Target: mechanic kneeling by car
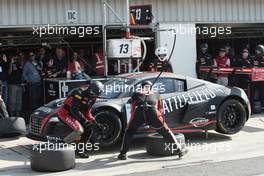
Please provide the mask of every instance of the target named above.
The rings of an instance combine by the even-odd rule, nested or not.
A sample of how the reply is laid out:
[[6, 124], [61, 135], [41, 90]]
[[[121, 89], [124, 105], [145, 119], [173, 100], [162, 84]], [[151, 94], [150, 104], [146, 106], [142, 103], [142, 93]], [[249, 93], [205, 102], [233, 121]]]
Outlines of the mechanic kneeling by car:
[[[103, 85], [101, 82], [97, 81], [91, 80], [88, 88], [80, 88], [76, 90], [73, 91], [67, 98], [64, 102], [63, 106], [61, 106], [58, 110], [58, 117], [74, 131], [65, 137], [62, 142], [69, 143], [76, 141], [79, 141], [79, 143], [84, 142], [84, 144], [88, 140], [86, 136], [90, 134], [82, 135], [84, 132], [84, 128], [88, 130], [90, 125], [95, 124], [97, 124], [91, 112], [92, 107], [95, 102], [97, 97], [98, 97], [101, 92]], [[78, 157], [84, 158], [88, 158], [89, 156], [86, 151], [80, 151], [76, 148], [76, 154], [80, 156]], [[91, 131], [89, 131], [89, 133], [91, 133]]]
[[128, 125], [124, 135], [120, 153], [118, 159], [122, 160], [126, 160], [127, 158], [126, 154], [129, 148], [129, 144], [133, 135], [135, 134], [137, 130], [141, 125], [145, 123], [155, 129], [158, 133], [164, 137], [165, 141], [171, 144], [176, 144], [177, 148], [177, 155], [182, 156], [188, 151], [182, 151], [174, 135], [165, 122], [165, 118], [163, 114], [163, 108], [161, 99], [159, 94], [155, 93], [151, 90], [152, 84], [150, 81], [145, 81], [141, 83], [141, 90], [137, 92], [133, 93], [131, 100], [131, 119]]

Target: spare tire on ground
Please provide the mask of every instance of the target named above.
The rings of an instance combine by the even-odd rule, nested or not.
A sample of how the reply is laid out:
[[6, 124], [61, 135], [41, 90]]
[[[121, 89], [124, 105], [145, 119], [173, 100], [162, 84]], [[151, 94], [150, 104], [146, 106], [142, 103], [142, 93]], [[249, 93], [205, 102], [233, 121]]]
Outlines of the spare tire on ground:
[[75, 151], [73, 147], [71, 145], [63, 143], [59, 143], [45, 142], [47, 143], [42, 143], [33, 145], [32, 152], [31, 150], [30, 162], [32, 170], [43, 172], [54, 172], [63, 171], [71, 169], [75, 167]]
[[0, 121], [0, 136], [12, 136], [24, 134], [26, 133], [26, 126], [24, 118], [18, 117], [10, 117], [6, 118], [1, 118]]
[[[155, 134], [147, 136], [146, 141], [146, 149], [147, 153], [153, 156], [170, 156], [179, 155], [179, 152], [176, 150], [178, 149], [176, 144], [171, 144], [166, 142], [162, 136], [158, 134]], [[181, 147], [182, 151], [186, 151], [187, 152], [184, 135], [180, 133], [176, 133], [178, 134], [174, 134], [177, 140]]]

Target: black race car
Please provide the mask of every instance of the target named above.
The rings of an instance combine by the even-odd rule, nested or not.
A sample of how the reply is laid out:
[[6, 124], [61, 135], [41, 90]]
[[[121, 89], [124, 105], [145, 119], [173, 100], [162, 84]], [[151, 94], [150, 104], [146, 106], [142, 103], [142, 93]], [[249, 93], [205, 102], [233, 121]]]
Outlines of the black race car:
[[[250, 116], [251, 112], [250, 104], [246, 94], [242, 89], [234, 87], [235, 88], [225, 87], [220, 85], [197, 79], [178, 75], [171, 73], [163, 73], [156, 83], [153, 89], [160, 92], [162, 98], [165, 117], [168, 126], [175, 132], [198, 132], [208, 130], [215, 130], [220, 133], [227, 134], [235, 134], [241, 130]], [[133, 73], [116, 76], [105, 83], [105, 90], [97, 100], [93, 107], [93, 113], [99, 123], [104, 125], [104, 129], [95, 129], [91, 140], [99, 142], [103, 146], [108, 146], [117, 142], [122, 136], [130, 117], [130, 106], [129, 101], [131, 94], [140, 83], [145, 80], [149, 80], [153, 82], [159, 73]], [[64, 99], [60, 99], [51, 102], [37, 109], [31, 116], [30, 120], [29, 137], [36, 139], [42, 139], [48, 137], [63, 137], [69, 133], [71, 129], [61, 122], [55, 113], [56, 109], [62, 105]], [[138, 130], [138, 134], [152, 133], [153, 129], [146, 125]], [[48, 133], [43, 134], [43, 130]]]

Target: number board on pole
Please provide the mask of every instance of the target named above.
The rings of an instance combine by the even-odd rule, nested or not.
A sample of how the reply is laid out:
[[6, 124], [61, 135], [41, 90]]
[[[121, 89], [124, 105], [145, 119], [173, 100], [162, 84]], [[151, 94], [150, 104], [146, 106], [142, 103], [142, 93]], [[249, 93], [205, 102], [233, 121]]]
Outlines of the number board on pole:
[[130, 10], [131, 18], [133, 19], [130, 19], [131, 23], [131, 25], [147, 25], [151, 23], [152, 21], [152, 6], [150, 5], [137, 5], [135, 6], [130, 6]]
[[109, 39], [107, 42], [108, 49], [107, 54], [108, 57], [111, 58], [141, 58], [141, 43], [140, 39]]

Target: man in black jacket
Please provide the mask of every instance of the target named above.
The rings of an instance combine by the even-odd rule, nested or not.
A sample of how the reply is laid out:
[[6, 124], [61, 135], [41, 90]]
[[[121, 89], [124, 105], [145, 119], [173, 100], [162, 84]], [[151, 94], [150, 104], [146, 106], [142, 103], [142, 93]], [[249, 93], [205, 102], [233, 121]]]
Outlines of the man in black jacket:
[[196, 69], [197, 77], [201, 79], [201, 78], [205, 79], [209, 79], [208, 76], [209, 76], [208, 74], [204, 74], [200, 73], [200, 67], [203, 66], [212, 66], [213, 64], [213, 60], [211, 54], [208, 53], [208, 45], [207, 43], [203, 43], [202, 45], [201, 43], [200, 49], [200, 53], [197, 59], [196, 64]]

